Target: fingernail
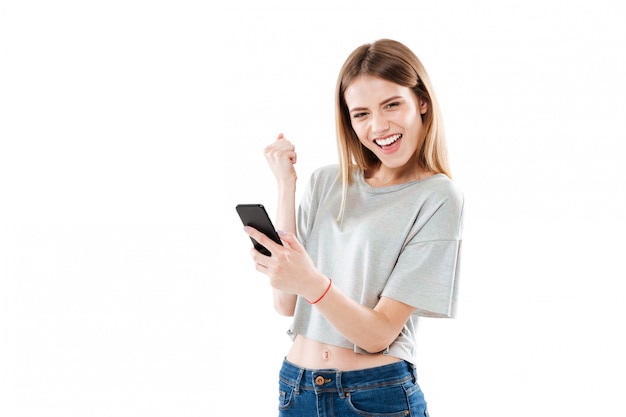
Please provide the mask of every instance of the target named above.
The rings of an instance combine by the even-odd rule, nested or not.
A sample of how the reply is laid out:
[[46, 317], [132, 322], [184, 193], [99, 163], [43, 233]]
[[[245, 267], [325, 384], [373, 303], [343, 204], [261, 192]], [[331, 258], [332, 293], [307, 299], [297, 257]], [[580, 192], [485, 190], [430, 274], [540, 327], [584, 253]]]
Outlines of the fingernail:
[[285, 236], [287, 233], [281, 230], [277, 230], [277, 233], [281, 236]]
[[250, 229], [248, 226], [244, 226], [243, 228], [244, 232], [248, 233]]

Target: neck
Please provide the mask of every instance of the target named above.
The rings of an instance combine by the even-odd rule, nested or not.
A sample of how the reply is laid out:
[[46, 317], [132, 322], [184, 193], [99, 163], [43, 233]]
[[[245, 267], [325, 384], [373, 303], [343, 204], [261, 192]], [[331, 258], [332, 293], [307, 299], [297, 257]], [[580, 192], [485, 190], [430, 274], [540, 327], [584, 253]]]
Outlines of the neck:
[[408, 164], [399, 168], [389, 168], [379, 163], [377, 166], [365, 172], [365, 178], [367, 183], [374, 187], [382, 187], [396, 185], [425, 179], [433, 175], [434, 173], [416, 164]]

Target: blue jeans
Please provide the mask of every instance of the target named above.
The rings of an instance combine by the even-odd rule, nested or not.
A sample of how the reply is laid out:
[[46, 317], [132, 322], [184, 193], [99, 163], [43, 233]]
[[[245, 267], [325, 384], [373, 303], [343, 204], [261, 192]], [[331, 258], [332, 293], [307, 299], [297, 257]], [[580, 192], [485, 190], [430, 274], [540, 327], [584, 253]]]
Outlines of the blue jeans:
[[411, 416], [428, 417], [427, 405], [418, 383], [414, 366], [404, 361], [373, 368], [346, 372], [330, 369], [303, 369], [285, 360], [279, 375], [279, 417], [295, 416], [300, 417], [361, 417], [365, 416], [390, 417]]

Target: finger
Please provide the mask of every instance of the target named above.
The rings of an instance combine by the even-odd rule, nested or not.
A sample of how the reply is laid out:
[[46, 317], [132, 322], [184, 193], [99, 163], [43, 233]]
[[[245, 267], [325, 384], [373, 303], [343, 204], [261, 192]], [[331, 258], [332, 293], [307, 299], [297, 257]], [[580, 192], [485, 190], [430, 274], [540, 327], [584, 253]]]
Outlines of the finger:
[[281, 250], [282, 246], [276, 243], [264, 234], [253, 227], [249, 226], [245, 226], [244, 230], [248, 235], [254, 239], [260, 244], [266, 248], [272, 253]]
[[295, 152], [290, 152], [288, 155], [288, 157], [290, 161], [292, 164], [296, 164], [297, 160], [297, 153]]
[[267, 258], [267, 257], [254, 249], [254, 248], [250, 251], [254, 253], [253, 254], [252, 257], [255, 264], [255, 268], [256, 270], [265, 274], [268, 274], [269, 269], [268, 265], [265, 264], [263, 259], [258, 259], [261, 257]]
[[268, 146], [268, 149], [272, 151], [291, 152], [295, 151], [295, 147], [291, 142], [286, 139], [282, 139], [282, 140], [274, 142]]
[[267, 268], [267, 259], [268, 257], [257, 250], [253, 247], [250, 251], [250, 255], [251, 255], [253, 261], [257, 267], [257, 270], [259, 266], [260, 266], [264, 268]]
[[295, 153], [295, 146], [285, 139], [284, 139], [279, 142], [275, 142], [267, 146], [264, 150], [264, 154], [268, 157], [279, 157], [285, 154], [288, 156], [293, 153]]
[[285, 246], [293, 250], [299, 251], [303, 248], [296, 236], [292, 233], [286, 232], [278, 229], [277, 233], [278, 233], [280, 238], [284, 245]]
[[268, 271], [267, 267], [263, 266], [259, 264], [256, 264], [256, 268], [255, 266], [256, 271], [263, 273], [267, 275], [268, 275]]

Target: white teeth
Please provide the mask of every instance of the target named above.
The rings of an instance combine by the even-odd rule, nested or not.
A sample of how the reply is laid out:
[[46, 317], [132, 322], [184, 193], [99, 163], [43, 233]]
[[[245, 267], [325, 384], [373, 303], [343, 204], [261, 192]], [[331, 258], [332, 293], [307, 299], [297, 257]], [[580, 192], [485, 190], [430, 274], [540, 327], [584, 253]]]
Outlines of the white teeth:
[[395, 135], [385, 139], [379, 139], [375, 140], [375, 143], [380, 146], [385, 146], [389, 145], [393, 143], [397, 140], [402, 136], [401, 134], [397, 134]]

